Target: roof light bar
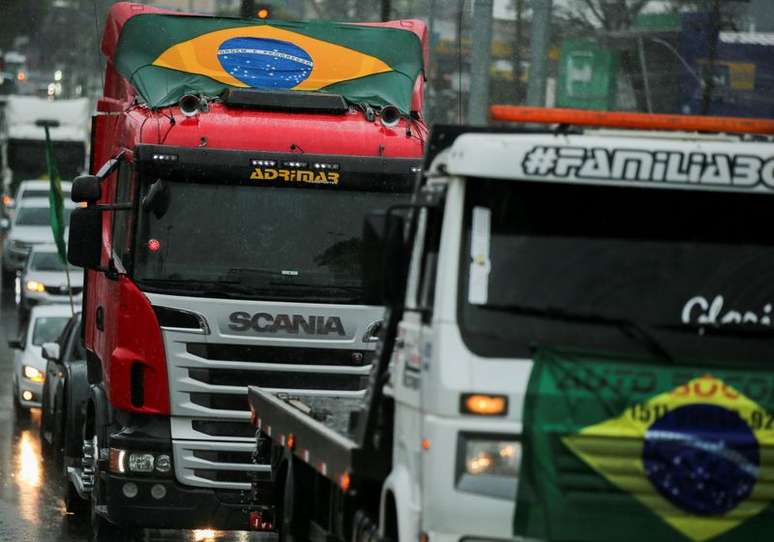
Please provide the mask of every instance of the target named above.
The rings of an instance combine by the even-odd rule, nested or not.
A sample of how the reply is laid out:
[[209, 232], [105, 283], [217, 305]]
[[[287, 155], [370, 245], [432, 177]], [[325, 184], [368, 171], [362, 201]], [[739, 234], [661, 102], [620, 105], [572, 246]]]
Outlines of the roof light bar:
[[275, 167], [278, 163], [274, 160], [254, 159], [250, 161], [253, 166], [268, 167]]
[[153, 154], [152, 159], [158, 161], [176, 161], [178, 160], [178, 156], [173, 154]]
[[588, 110], [499, 105], [495, 105], [490, 108], [491, 119], [497, 121], [543, 124], [562, 124], [614, 128], [721, 133], [774, 134], [774, 120], [733, 117], [711, 117], [682, 115], [595, 111]]
[[335, 163], [327, 163], [317, 162], [313, 164], [314, 169], [338, 171], [340, 167], [339, 164]]

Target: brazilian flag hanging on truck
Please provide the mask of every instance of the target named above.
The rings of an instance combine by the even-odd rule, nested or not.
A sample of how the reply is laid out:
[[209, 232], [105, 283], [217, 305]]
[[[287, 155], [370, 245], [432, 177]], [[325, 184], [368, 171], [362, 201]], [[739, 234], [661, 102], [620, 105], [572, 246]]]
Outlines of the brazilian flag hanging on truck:
[[273, 90], [322, 91], [341, 95], [351, 102], [378, 106], [392, 104], [406, 114], [410, 109], [414, 84], [423, 69], [422, 44], [416, 34], [404, 29], [325, 22], [296, 22], [181, 16], [162, 14], [140, 14], [129, 19], [123, 27], [115, 53], [114, 63], [119, 73], [128, 79], [151, 109], [175, 104], [186, 92], [215, 96], [228, 87]]
[[757, 368], [695, 367], [621, 359], [611, 356], [545, 349], [537, 353], [525, 404], [524, 451], [514, 523], [515, 535], [551, 541], [596, 542], [650, 542], [655, 541], [730, 542], [773, 539], [774, 528], [774, 374]]

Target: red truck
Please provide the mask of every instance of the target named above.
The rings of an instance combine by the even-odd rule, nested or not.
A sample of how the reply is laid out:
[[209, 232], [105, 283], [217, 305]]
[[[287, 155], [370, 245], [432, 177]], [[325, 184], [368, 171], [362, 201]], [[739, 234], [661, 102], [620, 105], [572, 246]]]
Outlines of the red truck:
[[252, 384], [301, 396], [364, 396], [383, 311], [360, 272], [369, 249], [361, 228], [366, 212], [407, 202], [414, 187], [427, 131], [422, 119], [426, 28], [419, 20], [375, 24], [303, 23], [191, 16], [128, 3], [116, 3], [110, 12], [101, 47], [107, 59], [104, 92], [92, 124], [91, 175], [75, 179], [71, 197], [83, 205], [72, 215], [68, 260], [86, 269], [83, 322], [89, 385], [73, 410], [74, 423], [64, 442], [68, 510], [76, 517], [90, 514], [96, 540], [119, 540], [138, 528], [192, 528], [243, 529], [248, 526], [250, 481], [270, 483], [270, 467], [251, 462], [255, 442], [245, 389]]

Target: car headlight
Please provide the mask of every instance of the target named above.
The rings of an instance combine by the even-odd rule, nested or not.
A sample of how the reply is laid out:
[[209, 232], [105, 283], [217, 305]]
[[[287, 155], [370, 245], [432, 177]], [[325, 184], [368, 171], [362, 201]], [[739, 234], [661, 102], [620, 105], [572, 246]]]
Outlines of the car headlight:
[[32, 280], [28, 280], [25, 285], [27, 291], [41, 293], [45, 292], [45, 285], [38, 281]]
[[522, 446], [518, 439], [509, 435], [497, 436], [485, 436], [460, 434], [457, 473], [457, 487], [463, 491], [507, 499], [515, 498], [518, 476], [522, 453]]
[[36, 368], [29, 366], [23, 366], [23, 374], [25, 378], [33, 382], [38, 383], [42, 383], [45, 377], [45, 373]]

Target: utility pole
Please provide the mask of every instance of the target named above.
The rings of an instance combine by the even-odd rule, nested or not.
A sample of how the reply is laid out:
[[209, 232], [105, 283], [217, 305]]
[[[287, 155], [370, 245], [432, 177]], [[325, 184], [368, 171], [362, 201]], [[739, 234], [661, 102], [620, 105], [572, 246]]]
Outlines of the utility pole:
[[539, 107], [545, 106], [548, 69], [548, 56], [550, 40], [552, 0], [533, 0], [533, 15], [530, 39], [530, 62], [527, 95], [527, 105]]
[[491, 50], [493, 19], [493, 0], [475, 0], [473, 16], [471, 64], [470, 73], [470, 88], [468, 112], [468, 123], [475, 125], [487, 125], [489, 118], [488, 110], [490, 94], [491, 60]]
[[241, 17], [246, 18], [251, 18], [255, 17], [255, 0], [241, 0], [241, 8], [240, 13]]
[[391, 16], [392, 6], [392, 0], [381, 0], [381, 20], [386, 21], [390, 20]]

